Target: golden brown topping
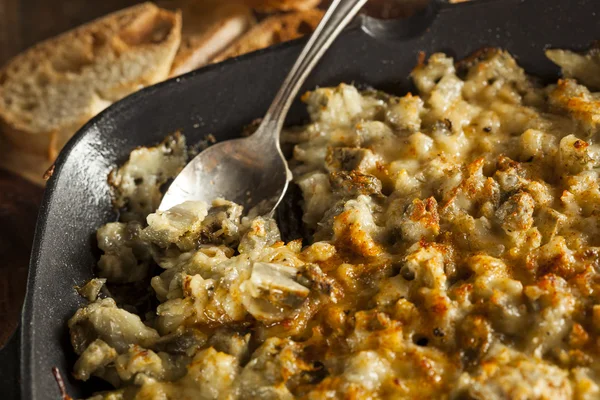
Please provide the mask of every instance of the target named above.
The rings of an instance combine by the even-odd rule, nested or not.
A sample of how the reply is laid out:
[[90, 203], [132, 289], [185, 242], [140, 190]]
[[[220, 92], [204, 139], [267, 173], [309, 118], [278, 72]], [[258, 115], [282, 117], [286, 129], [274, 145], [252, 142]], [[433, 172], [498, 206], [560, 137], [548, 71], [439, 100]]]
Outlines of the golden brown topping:
[[[507, 52], [489, 49], [458, 65], [444, 54], [434, 54], [411, 74], [419, 93], [397, 97], [372, 90], [361, 92], [351, 85], [317, 89], [305, 95], [311, 122], [284, 133], [284, 140], [295, 145], [291, 167], [302, 196], [304, 232], [309, 241], [282, 242], [275, 220], [243, 217], [239, 206], [220, 199], [211, 206], [186, 203], [172, 210], [149, 215], [147, 221], [110, 223], [98, 230], [98, 242], [103, 254], [98, 266], [110, 293], [112, 285], [139, 284], [156, 270], [160, 271], [150, 282], [160, 304], [142, 319], [105, 298], [80, 309], [70, 322], [72, 343], [80, 358], [74, 371], [80, 380], [96, 374], [116, 386], [121, 399], [180, 398], [182, 393], [195, 398], [320, 398], [527, 399], [594, 399], [600, 395], [600, 164], [598, 96], [569, 78], [545, 89], [529, 78]], [[177, 147], [167, 156], [163, 147], [136, 150], [114, 177], [120, 177], [120, 205], [139, 213], [156, 200], [156, 184], [176, 169], [183, 151]], [[151, 185], [127, 185], [131, 176], [146, 178], [139, 166], [147, 166]], [[145, 157], [165, 159], [169, 170], [143, 163]]]

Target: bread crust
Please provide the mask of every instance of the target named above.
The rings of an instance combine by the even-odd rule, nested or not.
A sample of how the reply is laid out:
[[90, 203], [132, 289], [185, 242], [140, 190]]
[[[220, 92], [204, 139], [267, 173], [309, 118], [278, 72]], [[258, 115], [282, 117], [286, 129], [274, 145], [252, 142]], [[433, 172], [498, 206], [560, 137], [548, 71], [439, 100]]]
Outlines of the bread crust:
[[233, 43], [230, 47], [213, 59], [213, 62], [218, 62], [247, 53], [271, 46], [272, 45], [295, 39], [312, 32], [316, 27], [324, 14], [323, 10], [315, 9], [310, 10], [276, 15], [267, 18], [251, 29], [245, 34]]
[[303, 11], [312, 9], [318, 6], [321, 1], [319, 0], [245, 0], [246, 3], [258, 11], [263, 12], [286, 11]]
[[181, 42], [170, 70], [171, 77], [183, 74], [207, 64], [210, 60], [223, 51], [235, 40], [253, 26], [256, 22], [252, 9], [244, 4], [236, 2], [227, 2], [212, 0], [199, 1], [195, 0], [170, 0], [164, 3], [165, 7], [181, 10], [183, 21]]
[[[162, 9], [151, 3], [144, 3], [108, 15], [35, 45], [12, 59], [0, 71], [0, 128], [3, 135], [15, 148], [52, 160], [72, 135], [88, 120], [113, 102], [142, 87], [164, 80], [168, 75], [172, 61], [181, 39], [181, 14]], [[73, 112], [64, 118], [40, 110], [53, 110], [43, 102], [51, 103], [68, 97], [75, 99], [72, 110], [63, 106], [58, 114]], [[27, 105], [27, 90], [31, 91], [30, 97], [38, 103]], [[160, 55], [160, 63], [149, 62], [152, 55]], [[49, 123], [43, 123], [41, 119], [44, 114]], [[112, 84], [102, 86], [107, 80]], [[119, 75], [119, 69], [123, 70], [124, 75]], [[106, 77], [115, 79], [110, 81]]]

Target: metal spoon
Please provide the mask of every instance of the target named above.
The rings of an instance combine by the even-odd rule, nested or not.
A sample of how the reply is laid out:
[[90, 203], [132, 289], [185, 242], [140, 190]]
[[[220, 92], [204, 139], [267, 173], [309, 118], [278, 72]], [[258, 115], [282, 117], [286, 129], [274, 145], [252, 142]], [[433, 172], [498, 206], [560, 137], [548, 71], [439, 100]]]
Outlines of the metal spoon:
[[195, 157], [179, 174], [169, 188], [158, 209], [163, 211], [189, 200], [201, 200], [210, 204], [215, 199], [220, 197], [243, 205], [246, 211], [260, 204], [266, 214], [273, 211], [284, 196], [292, 176], [280, 147], [279, 139], [286, 115], [293, 100], [312, 69], [342, 30], [353, 18], [367, 0], [334, 0], [301, 53], [282, 85], [256, 132], [251, 137], [220, 142], [208, 148]]

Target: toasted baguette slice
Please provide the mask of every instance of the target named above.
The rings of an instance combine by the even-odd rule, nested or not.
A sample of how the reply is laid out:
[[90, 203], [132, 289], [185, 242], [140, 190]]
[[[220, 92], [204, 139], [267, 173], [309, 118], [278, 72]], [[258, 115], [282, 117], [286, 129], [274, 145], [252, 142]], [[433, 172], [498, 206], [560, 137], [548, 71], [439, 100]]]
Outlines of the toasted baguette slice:
[[226, 50], [215, 58], [212, 62], [219, 62], [229, 58], [261, 49], [279, 43], [295, 39], [312, 32], [318, 24], [323, 15], [323, 11], [316, 9], [312, 10], [276, 15], [269, 17], [251, 29], [245, 34], [237, 40]]
[[318, 6], [321, 0], [245, 0], [246, 4], [247, 4], [258, 11], [263, 12], [286, 11], [300, 11], [312, 9]]
[[170, 75], [175, 76], [183, 74], [207, 64], [210, 60], [223, 51], [235, 40], [256, 23], [252, 10], [247, 6], [241, 3], [217, 0], [200, 1], [196, 0], [169, 0], [164, 3], [165, 7], [182, 10], [182, 34], [181, 43], [171, 67]]
[[106, 16], [34, 46], [11, 60], [0, 72], [0, 127], [5, 137], [15, 146], [25, 152], [37, 154], [53, 159], [59, 150], [78, 128], [93, 116], [113, 102], [144, 86], [153, 84], [166, 78], [180, 42], [181, 20], [180, 14], [161, 9], [151, 3], [143, 3]]

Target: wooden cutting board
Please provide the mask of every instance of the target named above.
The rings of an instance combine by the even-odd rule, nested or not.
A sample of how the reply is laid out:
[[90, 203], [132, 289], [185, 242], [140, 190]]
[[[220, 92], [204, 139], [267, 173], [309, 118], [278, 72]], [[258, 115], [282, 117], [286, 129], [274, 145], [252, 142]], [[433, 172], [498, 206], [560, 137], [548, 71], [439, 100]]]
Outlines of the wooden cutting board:
[[[11, 335], [18, 323], [22, 301], [24, 297], [28, 263], [38, 210], [44, 189], [34, 185], [15, 175], [0, 169], [0, 349]], [[98, 17], [139, 2], [135, 0], [104, 0], [100, 1], [78, 0], [0, 0], [0, 66], [21, 51], [40, 41], [53, 36]], [[408, 15], [428, 2], [428, 0], [371, 0], [365, 9], [370, 15], [387, 18], [395, 18]], [[329, 2], [324, 0], [324, 6]]]

